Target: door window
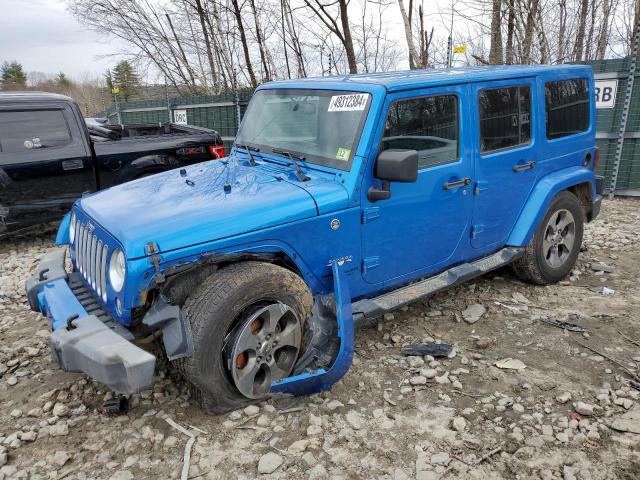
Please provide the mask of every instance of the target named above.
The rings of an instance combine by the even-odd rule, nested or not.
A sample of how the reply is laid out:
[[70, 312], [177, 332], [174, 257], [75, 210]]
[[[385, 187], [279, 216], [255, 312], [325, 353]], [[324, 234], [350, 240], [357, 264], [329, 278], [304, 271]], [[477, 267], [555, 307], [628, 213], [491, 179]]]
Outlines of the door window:
[[24, 111], [0, 111], [0, 153], [24, 153], [33, 149], [42, 149], [54, 147], [60, 147], [71, 143], [71, 134], [62, 110], [26, 110]]
[[514, 147], [530, 143], [531, 139], [531, 101], [530, 86], [513, 86], [487, 89], [481, 90], [478, 95], [480, 126], [480, 145], [481, 153], [485, 153]]
[[381, 141], [381, 150], [394, 149], [408, 149], [417, 151], [419, 159], [419, 169], [454, 162], [459, 158], [459, 137], [458, 100], [456, 95], [437, 95], [397, 101], [390, 106], [385, 123], [383, 137]]
[[588, 130], [590, 118], [589, 113], [589, 100], [587, 79], [571, 79], [545, 83], [546, 132], [548, 139], [554, 139], [582, 132]]

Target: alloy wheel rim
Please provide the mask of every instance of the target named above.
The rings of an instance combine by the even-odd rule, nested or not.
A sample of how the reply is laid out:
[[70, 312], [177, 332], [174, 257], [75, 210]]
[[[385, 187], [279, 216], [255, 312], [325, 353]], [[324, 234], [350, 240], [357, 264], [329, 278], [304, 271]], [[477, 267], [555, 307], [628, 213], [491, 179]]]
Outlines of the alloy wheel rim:
[[263, 307], [252, 314], [242, 323], [237, 331], [231, 352], [227, 359], [236, 388], [247, 398], [261, 398], [267, 395], [273, 381], [285, 378], [291, 374], [300, 349], [302, 335], [300, 320], [293, 310], [285, 304], [278, 302]]
[[550, 218], [546, 226], [543, 238], [542, 247], [544, 258], [547, 264], [553, 268], [560, 268], [566, 263], [574, 249], [576, 230], [575, 220], [571, 212], [565, 209], [562, 209], [555, 212]]

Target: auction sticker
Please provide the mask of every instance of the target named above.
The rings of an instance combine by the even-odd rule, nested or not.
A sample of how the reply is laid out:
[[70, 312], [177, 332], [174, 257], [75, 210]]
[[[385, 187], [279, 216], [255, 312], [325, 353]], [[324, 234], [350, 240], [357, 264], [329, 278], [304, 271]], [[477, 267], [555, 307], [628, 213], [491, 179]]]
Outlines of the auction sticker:
[[341, 147], [337, 149], [336, 157], [334, 157], [338, 160], [344, 161], [348, 161], [350, 156], [351, 150], [346, 148]]
[[340, 95], [332, 96], [328, 108], [328, 112], [355, 111], [362, 111], [366, 107], [368, 96], [368, 94], [349, 94], [345, 95]]

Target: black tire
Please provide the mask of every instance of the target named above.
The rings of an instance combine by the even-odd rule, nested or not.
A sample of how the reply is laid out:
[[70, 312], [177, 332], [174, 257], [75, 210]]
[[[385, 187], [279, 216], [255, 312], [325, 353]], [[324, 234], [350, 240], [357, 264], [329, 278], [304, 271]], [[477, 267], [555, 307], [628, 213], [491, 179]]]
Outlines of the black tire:
[[[561, 191], [553, 200], [547, 211], [526, 248], [524, 256], [514, 262], [513, 267], [517, 276], [523, 280], [536, 284], [543, 285], [555, 283], [566, 277], [575, 265], [582, 244], [584, 223], [584, 213], [580, 202], [576, 196], [568, 191]], [[567, 252], [563, 262], [553, 267], [546, 258], [544, 251], [543, 244], [550, 221], [558, 212], [567, 211], [571, 213], [574, 223], [574, 240], [571, 250]]]
[[311, 294], [304, 280], [294, 273], [284, 268], [268, 263], [250, 261], [233, 264], [220, 269], [212, 275], [187, 298], [184, 309], [190, 322], [194, 345], [194, 356], [176, 361], [178, 367], [192, 387], [192, 397], [202, 408], [209, 412], [219, 414], [259, 401], [245, 397], [238, 390], [223, 359], [223, 351], [227, 334], [258, 305], [274, 301], [281, 302], [290, 307], [303, 323], [310, 316], [313, 303]]

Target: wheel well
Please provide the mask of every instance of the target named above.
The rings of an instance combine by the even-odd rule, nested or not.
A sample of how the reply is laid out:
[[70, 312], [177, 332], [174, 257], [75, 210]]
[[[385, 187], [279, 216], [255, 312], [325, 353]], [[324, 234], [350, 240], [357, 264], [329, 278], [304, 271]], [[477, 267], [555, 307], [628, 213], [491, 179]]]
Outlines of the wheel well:
[[567, 190], [574, 194], [580, 202], [584, 216], [587, 217], [591, 210], [592, 204], [591, 184], [589, 182], [585, 182], [580, 184], [569, 187]]
[[234, 263], [238, 263], [246, 261], [260, 261], [274, 264], [291, 271], [300, 277], [304, 278], [297, 266], [286, 254], [281, 252], [272, 254], [230, 254], [212, 255], [210, 258], [203, 261], [182, 267], [178, 270], [171, 272], [166, 272], [167, 278], [165, 282], [160, 286], [159, 291], [173, 304], [182, 306], [190, 293], [209, 276], [214, 274], [219, 269]]

